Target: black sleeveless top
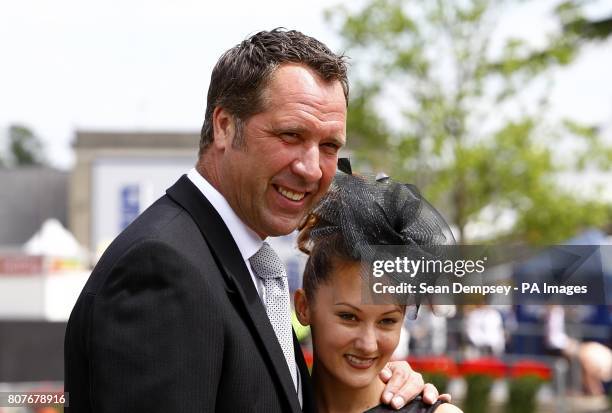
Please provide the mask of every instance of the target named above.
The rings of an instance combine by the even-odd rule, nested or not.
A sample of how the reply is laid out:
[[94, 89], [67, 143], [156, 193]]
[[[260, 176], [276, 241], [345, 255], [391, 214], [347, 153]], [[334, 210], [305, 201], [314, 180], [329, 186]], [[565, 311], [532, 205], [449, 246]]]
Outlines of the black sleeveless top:
[[417, 396], [416, 398], [411, 401], [405, 406], [401, 410], [396, 410], [386, 405], [379, 405], [368, 410], [363, 413], [385, 413], [389, 412], [404, 413], [432, 413], [436, 410], [438, 406], [447, 402], [438, 401], [432, 405], [428, 405], [423, 402], [421, 396]]

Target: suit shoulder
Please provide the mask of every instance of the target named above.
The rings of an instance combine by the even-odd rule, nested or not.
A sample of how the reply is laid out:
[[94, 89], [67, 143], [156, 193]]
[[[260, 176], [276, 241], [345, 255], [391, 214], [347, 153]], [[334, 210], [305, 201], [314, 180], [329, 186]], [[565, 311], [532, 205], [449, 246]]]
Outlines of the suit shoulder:
[[[213, 261], [207, 245], [195, 223], [188, 213], [165, 195], [145, 211], [114, 240], [106, 250], [95, 267], [85, 288], [89, 292], [95, 294], [104, 283], [111, 273], [127, 273], [126, 267], [137, 265], [142, 266], [142, 270], [151, 265], [178, 271], [182, 265], [183, 273], [193, 274], [197, 273], [196, 264], [205, 268], [209, 266]], [[191, 265], [191, 272], [185, 269]]]

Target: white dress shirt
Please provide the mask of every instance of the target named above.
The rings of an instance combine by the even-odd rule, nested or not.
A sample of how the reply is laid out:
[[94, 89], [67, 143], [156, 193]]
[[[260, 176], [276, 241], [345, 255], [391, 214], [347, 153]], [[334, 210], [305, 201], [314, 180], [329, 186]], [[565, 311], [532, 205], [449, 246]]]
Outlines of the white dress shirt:
[[[255, 254], [262, 246], [264, 241], [239, 218], [221, 193], [215, 188], [193, 167], [187, 174], [188, 179], [195, 185], [208, 200], [219, 214], [227, 227], [236, 243], [258, 293], [263, 303], [265, 303], [265, 290], [263, 282], [260, 278], [255, 275], [250, 263], [249, 258]], [[302, 406], [302, 396], [300, 375], [298, 371], [296, 388], [300, 404]]]
[[255, 254], [260, 249], [263, 244], [263, 240], [242, 221], [236, 214], [222, 194], [217, 191], [194, 167], [188, 172], [187, 176], [191, 181], [202, 193], [208, 200], [219, 214], [230, 232], [250, 273], [252, 280], [261, 299], [265, 304], [263, 281], [255, 275], [248, 259]]

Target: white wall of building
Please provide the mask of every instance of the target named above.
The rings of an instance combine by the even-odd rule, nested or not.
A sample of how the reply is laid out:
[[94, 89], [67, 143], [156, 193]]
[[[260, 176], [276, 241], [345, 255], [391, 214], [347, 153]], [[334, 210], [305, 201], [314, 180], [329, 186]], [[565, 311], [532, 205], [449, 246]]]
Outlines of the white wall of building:
[[137, 214], [141, 213], [157, 199], [182, 175], [188, 172], [194, 165], [194, 156], [168, 156], [164, 157], [100, 157], [95, 160], [92, 167], [92, 247], [98, 251], [105, 248]]

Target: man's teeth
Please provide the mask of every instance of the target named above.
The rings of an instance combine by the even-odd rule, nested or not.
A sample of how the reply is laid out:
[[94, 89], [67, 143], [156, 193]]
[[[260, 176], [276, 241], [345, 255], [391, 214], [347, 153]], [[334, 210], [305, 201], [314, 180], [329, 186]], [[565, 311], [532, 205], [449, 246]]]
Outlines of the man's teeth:
[[360, 358], [350, 355], [346, 355], [347, 359], [352, 363], [358, 365], [368, 365], [372, 363], [374, 359], [370, 358]]
[[294, 201], [299, 201], [304, 198], [305, 194], [306, 193], [297, 193], [278, 186], [277, 188], [279, 193], [280, 193], [285, 197], [290, 199]]

